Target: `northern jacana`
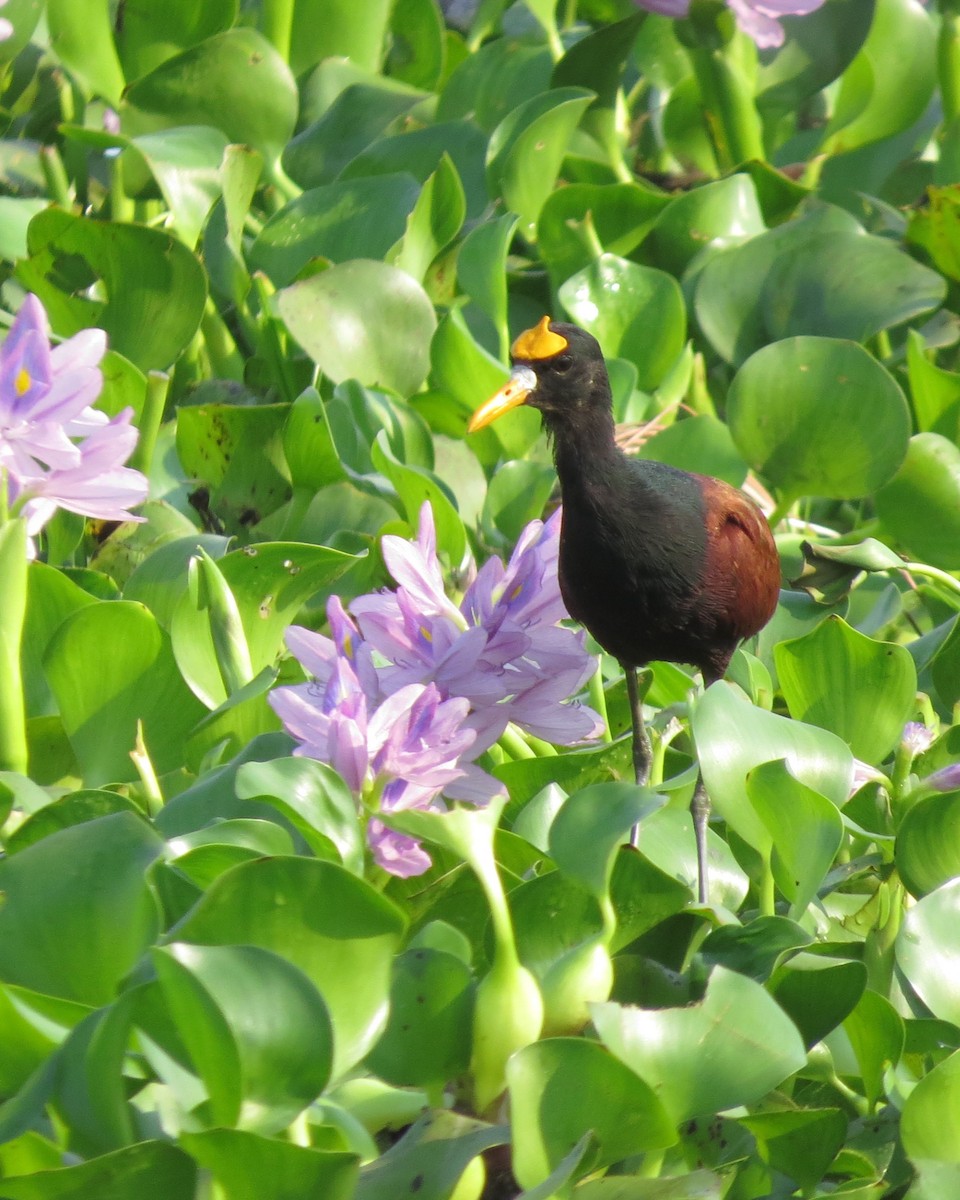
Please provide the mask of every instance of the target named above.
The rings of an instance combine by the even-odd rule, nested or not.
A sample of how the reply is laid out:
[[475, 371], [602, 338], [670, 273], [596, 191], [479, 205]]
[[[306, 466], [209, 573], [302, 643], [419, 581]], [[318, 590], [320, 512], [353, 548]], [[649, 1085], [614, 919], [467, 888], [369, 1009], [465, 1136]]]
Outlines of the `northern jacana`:
[[[723, 676], [739, 642], [761, 630], [776, 609], [780, 580], [779, 560], [772, 532], [761, 510], [742, 492], [721, 480], [626, 456], [616, 445], [611, 390], [600, 346], [593, 336], [576, 326], [543, 318], [536, 327], [521, 334], [511, 348], [513, 371], [507, 383], [473, 414], [467, 430], [475, 432], [522, 403], [538, 409], [553, 446], [562, 499], [559, 568], [560, 589], [568, 610], [620, 664], [625, 672], [633, 727], [633, 759], [637, 783], [645, 785], [650, 773], [651, 751], [638, 691], [636, 669], [656, 660], [691, 664], [700, 669], [706, 687]], [[710, 803], [699, 775], [691, 807], [696, 838], [700, 902], [707, 901], [707, 826]]]

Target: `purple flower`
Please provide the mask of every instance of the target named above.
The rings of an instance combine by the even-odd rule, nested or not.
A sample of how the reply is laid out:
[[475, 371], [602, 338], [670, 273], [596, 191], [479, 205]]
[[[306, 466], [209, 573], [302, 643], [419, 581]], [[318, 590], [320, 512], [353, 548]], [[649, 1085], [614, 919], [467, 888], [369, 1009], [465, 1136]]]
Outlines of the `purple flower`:
[[960, 763], [952, 763], [938, 770], [922, 781], [924, 786], [939, 792], [947, 792], [960, 790]]
[[[726, 0], [741, 31], [751, 37], [760, 49], [778, 48], [784, 43], [785, 34], [779, 18], [792, 15], [807, 15], [820, 7], [825, 0]], [[690, 0], [634, 0], [638, 5], [651, 11], [674, 18], [684, 18], [689, 14]]]
[[914, 757], [926, 751], [933, 743], [936, 737], [935, 733], [921, 722], [908, 722], [904, 728], [901, 740], [902, 746]]
[[[5, 18], [0, 18], [0, 41], [8, 39], [13, 36], [14, 28], [11, 22]], [[0, 7], [6, 6], [7, 0], [0, 0]]]
[[106, 335], [99, 329], [85, 330], [51, 350], [46, 314], [37, 296], [27, 295], [0, 349], [0, 473], [6, 480], [6, 500], [12, 512], [26, 515], [29, 535], [36, 535], [58, 507], [105, 520], [139, 520], [128, 511], [147, 497], [147, 481], [141, 473], [123, 466], [136, 444], [137, 432], [131, 423], [133, 412], [129, 407], [112, 420], [90, 406], [101, 392], [103, 381], [99, 365], [106, 348]]

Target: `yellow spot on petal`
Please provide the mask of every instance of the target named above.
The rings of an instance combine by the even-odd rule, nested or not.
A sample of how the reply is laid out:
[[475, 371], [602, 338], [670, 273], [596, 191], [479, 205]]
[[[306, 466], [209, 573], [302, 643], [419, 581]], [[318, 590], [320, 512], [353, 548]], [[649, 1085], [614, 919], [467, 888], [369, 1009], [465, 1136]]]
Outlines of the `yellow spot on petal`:
[[557, 356], [569, 347], [566, 339], [550, 330], [550, 316], [544, 316], [537, 326], [520, 334], [511, 347], [512, 358], [530, 361], [542, 360]]
[[23, 395], [31, 388], [32, 380], [28, 371], [22, 367], [15, 378], [15, 387], [18, 397]]
[[432, 634], [425, 626], [421, 626], [420, 632], [423, 637], [428, 643], [432, 643]]

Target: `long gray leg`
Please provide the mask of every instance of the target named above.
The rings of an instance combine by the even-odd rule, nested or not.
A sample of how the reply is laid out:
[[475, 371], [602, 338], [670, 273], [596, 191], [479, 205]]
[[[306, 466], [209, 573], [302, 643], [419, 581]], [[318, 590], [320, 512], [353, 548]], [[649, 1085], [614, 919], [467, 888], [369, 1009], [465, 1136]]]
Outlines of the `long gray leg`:
[[698, 772], [694, 794], [691, 801], [691, 809], [696, 845], [698, 877], [698, 901], [703, 904], [708, 903], [709, 887], [707, 853], [707, 832], [710, 809], [710, 802], [703, 779], [702, 772]]
[[[630, 708], [633, 735], [632, 746], [633, 762], [637, 786], [646, 786], [649, 779], [652, 762], [652, 747], [645, 727], [638, 685], [636, 667], [622, 665], [624, 670]], [[634, 825], [631, 831], [630, 844], [637, 847], [639, 839], [639, 825]]]

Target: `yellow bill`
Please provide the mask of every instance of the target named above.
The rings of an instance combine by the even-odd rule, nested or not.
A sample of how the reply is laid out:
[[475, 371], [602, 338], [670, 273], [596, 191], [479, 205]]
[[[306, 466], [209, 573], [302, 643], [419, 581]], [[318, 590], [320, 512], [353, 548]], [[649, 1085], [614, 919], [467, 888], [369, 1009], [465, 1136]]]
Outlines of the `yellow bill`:
[[537, 385], [537, 378], [533, 370], [526, 366], [517, 366], [506, 383], [472, 415], [467, 427], [468, 434], [474, 432], [487, 426], [508, 411], [521, 405], [535, 389]]

